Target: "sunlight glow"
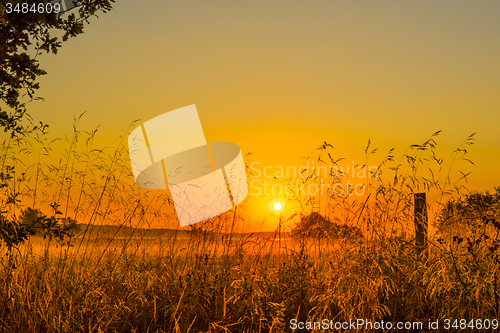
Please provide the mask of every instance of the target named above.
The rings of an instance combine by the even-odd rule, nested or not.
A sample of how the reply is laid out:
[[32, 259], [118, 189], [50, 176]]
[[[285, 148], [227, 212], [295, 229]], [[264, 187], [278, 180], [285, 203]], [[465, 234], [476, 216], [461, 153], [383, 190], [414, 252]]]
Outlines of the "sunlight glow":
[[281, 203], [277, 202], [273, 204], [273, 209], [276, 211], [280, 211], [282, 208], [283, 207]]

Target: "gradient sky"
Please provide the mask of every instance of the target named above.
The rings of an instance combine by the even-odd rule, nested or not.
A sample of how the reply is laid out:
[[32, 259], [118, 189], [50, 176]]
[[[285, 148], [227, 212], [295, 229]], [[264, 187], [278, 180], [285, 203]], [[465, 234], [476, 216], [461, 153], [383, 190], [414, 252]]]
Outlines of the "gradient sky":
[[447, 159], [469, 134], [476, 132], [476, 142], [468, 155], [475, 163], [469, 180], [468, 189], [486, 190], [500, 184], [500, 2], [496, 1], [296, 1], [145, 1], [117, 0], [112, 11], [92, 20], [84, 34], [67, 42], [57, 55], [40, 56], [41, 65], [49, 74], [42, 78], [39, 93], [46, 100], [30, 103], [32, 115], [50, 125], [51, 132], [60, 136], [70, 132], [73, 116], [88, 111], [81, 124], [89, 130], [100, 124], [99, 141], [112, 145], [134, 119], [148, 120], [162, 113], [195, 103], [208, 141], [225, 141], [237, 143], [244, 153], [252, 153], [251, 160], [272, 166], [300, 165], [302, 157], [308, 155], [325, 141], [333, 145], [338, 157], [364, 164], [364, 149], [368, 140], [383, 153], [395, 146], [397, 157], [411, 144], [421, 143], [437, 130], [443, 130], [437, 141], [441, 155]]

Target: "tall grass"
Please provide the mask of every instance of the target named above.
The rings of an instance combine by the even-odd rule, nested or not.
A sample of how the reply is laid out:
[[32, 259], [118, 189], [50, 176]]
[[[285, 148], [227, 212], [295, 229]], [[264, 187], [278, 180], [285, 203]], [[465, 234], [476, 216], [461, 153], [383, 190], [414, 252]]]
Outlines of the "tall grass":
[[[86, 226], [77, 233], [59, 237], [30, 236], [27, 241], [0, 247], [0, 326], [2, 332], [290, 332], [292, 319], [301, 322], [320, 322], [324, 319], [340, 322], [361, 319], [379, 322], [418, 321], [427, 324], [429, 320], [497, 318], [499, 309], [498, 278], [498, 226], [496, 212], [483, 221], [474, 216], [475, 228], [466, 228], [458, 237], [452, 228], [445, 232], [436, 227], [429, 237], [429, 256], [418, 256], [415, 251], [413, 225], [413, 193], [420, 192], [436, 193], [431, 223], [438, 221], [441, 209], [450, 198], [468, 193], [462, 185], [467, 173], [453, 180], [455, 164], [466, 157], [467, 149], [474, 141], [471, 135], [456, 152], [452, 161], [446, 162], [435, 154], [437, 132], [422, 144], [410, 146], [398, 160], [391, 149], [366, 179], [364, 196], [349, 195], [305, 196], [295, 192], [287, 199], [294, 202], [298, 216], [317, 211], [335, 222], [360, 227], [364, 237], [355, 239], [291, 239], [285, 234], [279, 235], [230, 233], [233, 223], [247, 223], [245, 209], [229, 212], [187, 230], [147, 230], [154, 220], [174, 221], [170, 197], [162, 191], [145, 191], [134, 186], [123, 136], [114, 148], [94, 148], [97, 131], [81, 132], [76, 118], [73, 135], [63, 140], [49, 140], [45, 134], [13, 144], [7, 140], [2, 147], [3, 229], [18, 222], [24, 208], [38, 209], [55, 220], [53, 228], [69, 217]], [[325, 143], [309, 158], [330, 168], [341, 162], [331, 145]], [[471, 217], [448, 210], [448, 219], [465, 226], [471, 226]], [[297, 216], [280, 217], [280, 231], [290, 229]], [[308, 184], [321, 181], [321, 175], [309, 173], [296, 180]], [[376, 152], [369, 142], [365, 151], [365, 169]], [[343, 174], [336, 172], [326, 179], [333, 184], [346, 182]], [[437, 178], [440, 169], [444, 176]]]

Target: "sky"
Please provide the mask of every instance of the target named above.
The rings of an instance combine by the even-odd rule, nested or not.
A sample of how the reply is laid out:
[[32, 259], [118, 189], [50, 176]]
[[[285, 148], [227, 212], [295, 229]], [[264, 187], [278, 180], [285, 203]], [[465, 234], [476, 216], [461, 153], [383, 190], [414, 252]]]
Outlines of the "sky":
[[[32, 116], [49, 124], [52, 135], [63, 136], [71, 132], [73, 117], [86, 112], [80, 124], [88, 130], [100, 126], [98, 140], [100, 144], [113, 145], [134, 119], [145, 121], [169, 111], [195, 103], [207, 141], [223, 141], [237, 143], [257, 168], [299, 166], [325, 141], [333, 146], [336, 156], [345, 158], [348, 165], [365, 163], [364, 150], [369, 139], [379, 153], [373, 157], [375, 165], [391, 147], [395, 147], [395, 154], [400, 157], [409, 145], [422, 143], [438, 130], [443, 130], [437, 139], [439, 153], [449, 162], [453, 153], [471, 133], [476, 133], [475, 142], [467, 155], [476, 165], [458, 164], [459, 170], [472, 171], [467, 186], [470, 190], [491, 190], [500, 184], [500, 62], [500, 1], [343, 1], [327, 0], [303, 1], [292, 0], [252, 1], [149, 1], [117, 0], [110, 12], [91, 20], [83, 34], [66, 42], [57, 55], [41, 55], [40, 64], [49, 74], [40, 79], [41, 87], [37, 94], [45, 99], [29, 104]], [[270, 199], [265, 197], [260, 204], [263, 208]]]

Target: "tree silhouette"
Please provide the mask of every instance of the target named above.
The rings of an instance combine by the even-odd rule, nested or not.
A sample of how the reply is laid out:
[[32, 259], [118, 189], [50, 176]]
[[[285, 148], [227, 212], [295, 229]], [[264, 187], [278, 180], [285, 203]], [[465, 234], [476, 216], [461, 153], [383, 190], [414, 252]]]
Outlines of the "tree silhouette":
[[[39, 12], [38, 10], [23, 12], [13, 11], [4, 0], [0, 8], [0, 98], [7, 106], [9, 110], [0, 109], [0, 126], [12, 136], [23, 135], [44, 127], [45, 125], [27, 126], [20, 123], [26, 118], [31, 119], [22, 100], [23, 96], [28, 95], [29, 99], [41, 99], [34, 97], [35, 90], [39, 89], [38, 77], [47, 73], [39, 65], [37, 57], [43, 51], [56, 54], [64, 41], [83, 33], [84, 24], [89, 22], [89, 18], [96, 15], [99, 11], [106, 12], [112, 8], [111, 4], [115, 0], [81, 0], [76, 2], [76, 7], [71, 14], [62, 16], [55, 13]], [[30, 55], [26, 52], [30, 46], [34, 48], [35, 55]], [[40, 0], [36, 4], [46, 4], [52, 2], [49, 0]], [[18, 0], [8, 2], [14, 5], [22, 2]], [[62, 38], [53, 35], [62, 33]]]
[[[54, 239], [62, 242], [69, 238], [70, 240], [75, 236], [79, 229], [77, 221], [69, 217], [59, 217], [63, 214], [56, 209], [52, 216], [48, 216], [44, 214], [39, 210], [28, 207], [22, 211], [18, 220], [11, 221], [6, 218], [4, 214], [0, 214], [0, 246], [3, 242], [9, 251], [21, 244], [31, 236], [37, 234], [42, 235], [44, 239], [48, 238], [49, 242]], [[50, 206], [56, 206], [55, 204]]]
[[362, 233], [359, 228], [335, 223], [330, 221], [320, 214], [316, 212], [314, 212], [308, 215], [303, 216], [292, 231], [292, 237], [296, 237], [303, 238], [301, 237], [321, 238], [325, 237], [330, 238], [354, 238], [361, 237]]
[[[15, 166], [7, 162], [9, 145], [13, 142], [17, 144], [28, 139], [33, 132], [38, 131], [44, 133], [47, 126], [41, 123], [34, 125], [26, 107], [26, 100], [22, 99], [27, 95], [29, 101], [43, 98], [34, 96], [36, 91], [39, 87], [38, 78], [48, 73], [41, 68], [37, 58], [42, 52], [57, 54], [58, 49], [70, 38], [82, 34], [85, 24], [89, 24], [89, 19], [99, 13], [109, 11], [114, 0], [78, 0], [74, 9], [69, 14], [59, 15], [53, 11], [49, 13], [41, 8], [50, 4], [52, 0], [42, 0], [30, 3], [13, 0], [0, 3], [0, 101], [0, 128], [9, 135], [5, 140], [9, 142], [2, 158], [0, 173], [0, 189], [8, 194], [9, 182], [16, 177]], [[36, 210], [24, 211], [20, 220], [15, 217], [7, 217], [6, 211], [0, 209], [0, 245], [5, 244], [10, 250], [25, 240], [32, 234], [40, 231], [46, 237], [62, 240], [67, 236], [71, 237], [74, 233], [77, 222], [69, 218], [61, 218], [60, 214], [55, 213], [51, 216], [47, 216]], [[6, 205], [19, 202], [18, 193], [14, 192], [2, 203]], [[25, 11], [20, 9], [19, 4], [29, 4], [29, 10]], [[10, 160], [17, 162], [17, 156]]]
[[439, 230], [454, 229], [465, 225], [473, 229], [482, 228], [489, 223], [497, 225], [500, 221], [500, 187], [495, 187], [495, 191], [491, 193], [487, 191], [483, 193], [477, 192], [471, 193], [461, 198], [449, 200], [440, 211], [437, 224]]
[[[66, 237], [72, 238], [78, 230], [77, 221], [69, 217], [59, 217], [63, 214], [56, 209], [53, 216], [48, 216], [44, 214], [39, 210], [28, 207], [22, 211], [20, 218], [20, 223], [24, 230], [26, 230], [31, 234], [41, 234], [44, 238], [48, 237], [50, 239], [55, 238], [62, 241]], [[56, 205], [52, 204], [51, 207]]]

